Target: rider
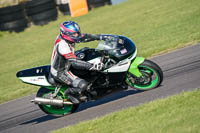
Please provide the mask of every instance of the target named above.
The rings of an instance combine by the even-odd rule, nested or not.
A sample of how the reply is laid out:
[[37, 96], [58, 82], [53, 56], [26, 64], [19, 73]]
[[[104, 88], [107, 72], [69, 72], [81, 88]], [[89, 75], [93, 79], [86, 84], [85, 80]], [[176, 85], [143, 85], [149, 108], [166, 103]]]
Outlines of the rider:
[[73, 68], [84, 70], [99, 71], [103, 68], [103, 64], [102, 62], [94, 63], [94, 64], [77, 59], [74, 50], [75, 43], [86, 42], [97, 40], [105, 40], [109, 38], [110, 37], [106, 35], [94, 34], [81, 34], [80, 28], [78, 24], [76, 22], [72, 21], [65, 21], [67, 22], [63, 22], [60, 26], [60, 35], [58, 35], [55, 42], [51, 60], [51, 69], [50, 71], [53, 78], [58, 81], [71, 86], [71, 88], [70, 88], [65, 91], [65, 95], [67, 95], [71, 101], [72, 102], [76, 104], [80, 103], [80, 99], [76, 98], [76, 96], [74, 95], [80, 94], [87, 89], [87, 88], [89, 84], [87, 81], [76, 76], [70, 71], [70, 66], [75, 67]]

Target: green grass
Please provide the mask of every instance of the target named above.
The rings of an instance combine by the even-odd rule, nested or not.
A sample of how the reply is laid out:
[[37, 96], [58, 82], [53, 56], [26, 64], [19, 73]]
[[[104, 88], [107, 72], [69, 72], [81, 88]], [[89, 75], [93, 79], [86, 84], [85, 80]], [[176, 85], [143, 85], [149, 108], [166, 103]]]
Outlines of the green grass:
[[200, 110], [199, 112], [200, 106], [200, 90], [190, 92], [185, 92], [178, 95], [169, 97], [169, 98], [157, 100], [146, 104], [144, 104], [134, 108], [134, 107], [109, 114], [103, 117], [88, 121], [79, 123], [79, 124], [60, 129], [52, 133], [112, 133], [199, 133], [200, 131]]
[[[18, 34], [14, 33], [6, 33], [0, 32], [0, 54], [1, 52], [0, 61], [0, 103], [30, 94], [36, 91], [37, 87], [32, 86], [21, 83], [15, 76], [16, 72], [20, 70], [40, 65], [49, 64], [54, 41], [59, 32], [59, 26], [61, 22], [68, 20], [73, 20], [79, 23], [83, 33], [100, 33], [124, 35], [131, 38], [136, 43], [138, 50], [138, 55], [141, 56], [147, 57], [174, 49], [186, 46], [186, 45], [193, 44], [200, 41], [200, 10], [199, 6], [200, 0], [170, 0], [166, 1], [158, 0], [130, 0], [119, 5], [112, 6], [108, 6], [92, 10], [87, 15], [75, 18], [71, 18], [70, 16], [64, 16], [60, 15], [57, 21], [52, 22], [44, 26], [32, 26], [23, 32]], [[97, 42], [93, 42], [88, 44], [77, 44], [77, 49], [87, 46], [91, 47], [95, 47]]]

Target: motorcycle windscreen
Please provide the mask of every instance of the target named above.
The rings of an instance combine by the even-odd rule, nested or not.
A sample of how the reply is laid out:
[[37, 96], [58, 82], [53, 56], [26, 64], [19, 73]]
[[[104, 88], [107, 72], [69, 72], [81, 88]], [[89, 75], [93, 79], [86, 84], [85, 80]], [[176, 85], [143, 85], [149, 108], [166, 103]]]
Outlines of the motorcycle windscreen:
[[20, 71], [16, 74], [17, 77], [25, 83], [26, 83], [39, 86], [50, 86], [52, 85], [48, 82], [47, 78], [49, 74], [50, 68], [50, 66], [39, 66], [41, 67], [36, 67]]
[[116, 61], [120, 61], [125, 59], [129, 57], [134, 55], [135, 53], [136, 51], [137, 53], [136, 47], [133, 41], [128, 38], [124, 36], [121, 36], [107, 35], [113, 37], [114, 39], [112, 40], [100, 41], [96, 49], [101, 50], [107, 50], [110, 57], [116, 60]]

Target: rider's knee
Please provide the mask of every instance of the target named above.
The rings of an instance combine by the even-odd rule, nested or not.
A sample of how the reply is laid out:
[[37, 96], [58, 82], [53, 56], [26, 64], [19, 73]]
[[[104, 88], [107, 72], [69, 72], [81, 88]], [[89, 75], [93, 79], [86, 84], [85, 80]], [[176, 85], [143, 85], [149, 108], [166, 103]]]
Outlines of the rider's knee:
[[80, 89], [85, 90], [87, 88], [88, 84], [88, 82], [86, 80], [78, 78], [77, 78], [73, 81], [72, 85], [77, 88], [82, 88]]

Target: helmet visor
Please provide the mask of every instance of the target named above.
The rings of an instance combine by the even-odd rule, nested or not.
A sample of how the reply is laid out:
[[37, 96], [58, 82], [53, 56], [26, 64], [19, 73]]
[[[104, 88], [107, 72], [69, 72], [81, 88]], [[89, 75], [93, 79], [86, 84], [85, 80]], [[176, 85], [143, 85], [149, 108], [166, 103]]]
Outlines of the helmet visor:
[[82, 36], [81, 32], [63, 32], [63, 34], [69, 37], [75, 41], [75, 42], [79, 42], [82, 37]]

